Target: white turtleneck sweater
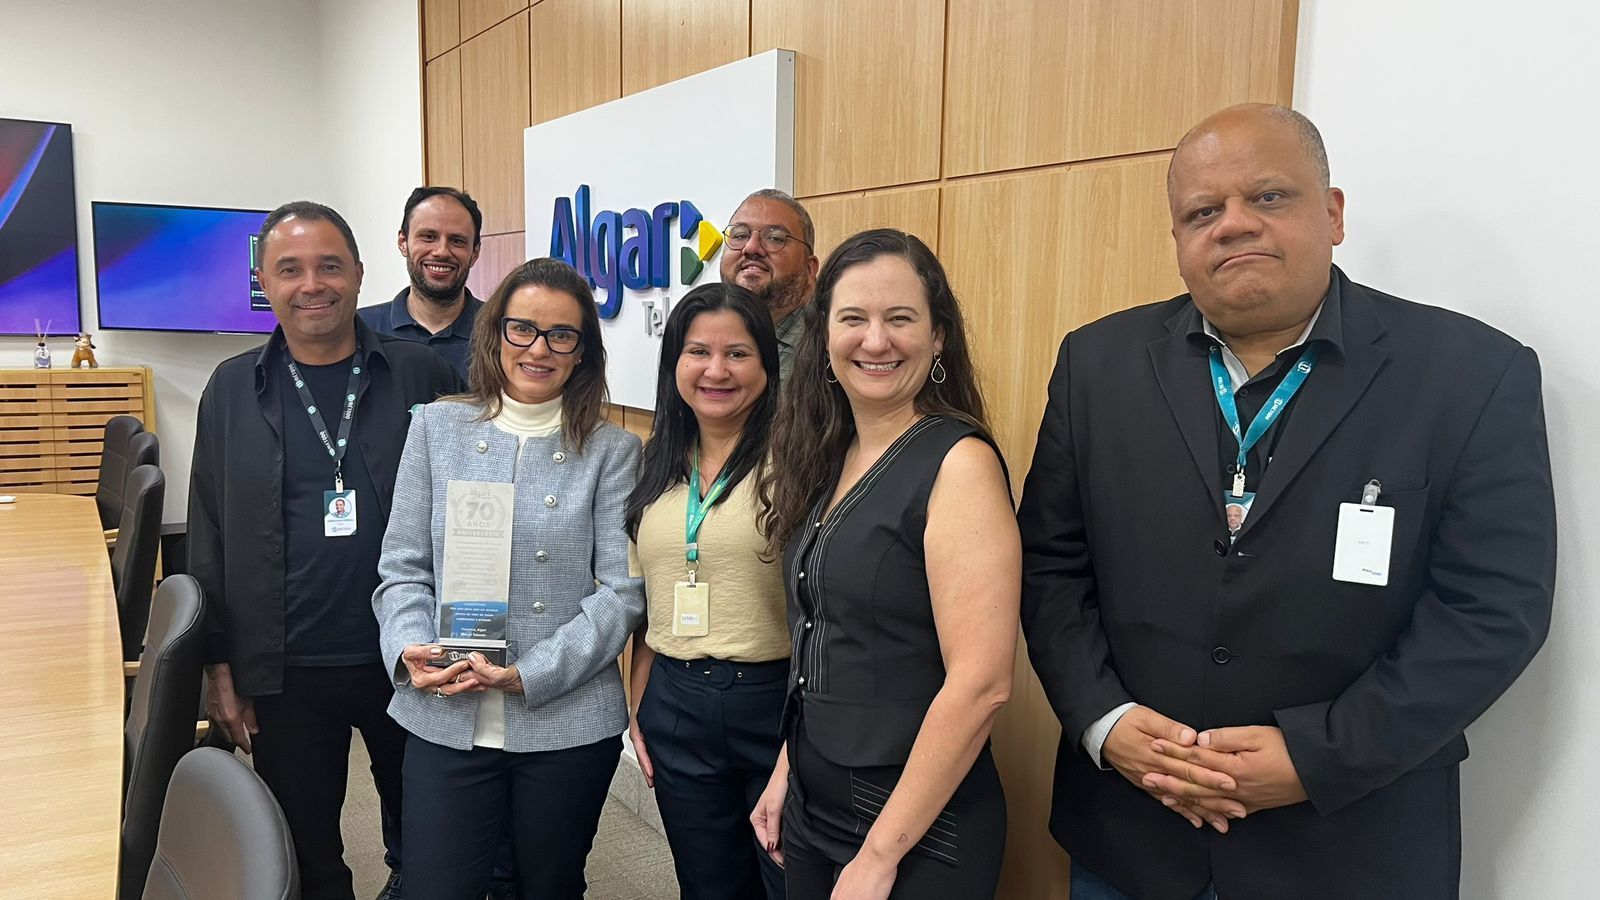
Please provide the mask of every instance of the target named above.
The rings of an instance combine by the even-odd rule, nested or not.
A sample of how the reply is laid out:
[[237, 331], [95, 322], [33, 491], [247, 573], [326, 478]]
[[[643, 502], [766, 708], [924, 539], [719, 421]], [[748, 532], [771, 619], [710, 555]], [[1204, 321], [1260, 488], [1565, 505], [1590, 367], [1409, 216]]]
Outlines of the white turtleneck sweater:
[[[558, 433], [561, 426], [561, 396], [541, 403], [523, 403], [503, 394], [500, 414], [492, 422], [497, 428], [519, 438], [519, 454], [523, 443], [529, 437], [543, 437]], [[479, 747], [504, 749], [506, 697], [501, 690], [490, 689], [480, 696], [473, 743]]]

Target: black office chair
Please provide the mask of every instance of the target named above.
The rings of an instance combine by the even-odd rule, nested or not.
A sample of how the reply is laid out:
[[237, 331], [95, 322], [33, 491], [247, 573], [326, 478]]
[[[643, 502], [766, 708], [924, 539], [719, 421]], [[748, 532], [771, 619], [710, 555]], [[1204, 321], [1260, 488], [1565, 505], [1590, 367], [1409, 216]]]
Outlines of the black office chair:
[[138, 418], [127, 415], [119, 415], [111, 418], [106, 424], [103, 437], [102, 455], [95, 498], [103, 529], [117, 528], [120, 520], [124, 485], [130, 467], [127, 462], [129, 441], [136, 435], [144, 431], [144, 427]]
[[160, 468], [152, 465], [139, 465], [127, 476], [125, 497], [116, 545], [110, 560], [119, 617], [124, 661], [139, 659], [147, 624], [159, 544], [165, 480]]
[[[126, 503], [127, 496], [126, 475], [141, 465], [160, 466], [159, 440], [155, 434], [147, 431], [141, 431], [130, 438], [125, 449], [125, 473], [123, 479], [123, 494], [119, 501], [118, 518], [114, 525], [120, 522], [120, 506]], [[114, 547], [118, 532], [116, 526], [105, 531], [109, 546]]]
[[144, 900], [297, 900], [300, 895], [299, 877], [288, 825], [276, 801], [261, 779], [237, 757], [216, 748], [200, 748], [185, 755], [178, 763], [168, 789], [155, 852], [144, 887]]
[[143, 894], [145, 879], [155, 852], [162, 808], [172, 774], [181, 757], [194, 748], [196, 720], [204, 658], [204, 594], [196, 581], [188, 575], [175, 575], [164, 580], [150, 606], [150, 640], [140, 657], [139, 668], [132, 685], [130, 709], [124, 727], [124, 787], [119, 890], [119, 900], [135, 900]]

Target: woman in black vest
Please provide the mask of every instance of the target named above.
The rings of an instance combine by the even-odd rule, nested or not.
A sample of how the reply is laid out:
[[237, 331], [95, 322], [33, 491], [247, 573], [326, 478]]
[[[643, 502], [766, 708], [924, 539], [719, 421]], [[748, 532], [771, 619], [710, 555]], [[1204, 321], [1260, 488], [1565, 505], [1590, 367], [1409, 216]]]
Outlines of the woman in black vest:
[[1002, 459], [989, 434], [959, 309], [940, 263], [921, 240], [886, 228], [859, 233], [836, 248], [822, 269], [774, 438], [773, 465], [760, 484], [770, 505], [763, 523], [774, 551], [783, 551], [793, 649], [780, 764], [751, 817], [760, 841], [783, 860], [791, 899], [991, 898], [999, 878], [1006, 822], [1004, 796], [988, 745], [991, 723], [1010, 693], [1020, 594], [1020, 543]]

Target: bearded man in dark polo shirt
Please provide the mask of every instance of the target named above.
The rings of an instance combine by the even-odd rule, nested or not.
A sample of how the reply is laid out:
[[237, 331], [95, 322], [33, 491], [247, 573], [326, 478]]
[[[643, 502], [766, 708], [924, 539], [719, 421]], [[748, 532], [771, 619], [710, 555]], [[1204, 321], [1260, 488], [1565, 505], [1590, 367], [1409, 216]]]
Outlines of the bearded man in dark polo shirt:
[[[208, 715], [239, 747], [254, 755], [256, 771], [273, 791], [291, 828], [305, 898], [352, 898], [351, 872], [344, 861], [339, 816], [345, 795], [351, 728], [361, 729], [383, 808], [399, 822], [404, 732], [385, 712], [394, 689], [382, 665], [370, 601], [398, 465], [413, 406], [462, 389], [462, 381], [444, 359], [422, 345], [374, 334], [354, 315], [363, 271], [351, 228], [337, 212], [318, 204], [296, 201], [271, 212], [261, 226], [259, 279], [280, 325], [265, 345], [219, 364], [200, 399], [190, 489], [189, 533], [191, 570], [206, 592], [207, 608]], [[398, 896], [398, 875], [379, 897]]]
[[406, 261], [410, 284], [389, 302], [359, 309], [357, 314], [373, 331], [425, 344], [445, 358], [463, 380], [468, 380], [468, 350], [476, 317], [483, 304], [466, 286], [470, 272], [478, 259], [481, 246], [482, 211], [470, 195], [456, 188], [426, 186], [414, 189], [406, 203], [396, 245]]

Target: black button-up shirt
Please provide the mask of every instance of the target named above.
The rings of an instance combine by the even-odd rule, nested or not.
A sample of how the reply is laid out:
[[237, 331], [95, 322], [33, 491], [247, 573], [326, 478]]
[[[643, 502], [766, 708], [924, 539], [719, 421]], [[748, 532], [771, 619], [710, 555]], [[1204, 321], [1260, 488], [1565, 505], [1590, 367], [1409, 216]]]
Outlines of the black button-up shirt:
[[[1280, 351], [1272, 362], [1241, 385], [1235, 385], [1234, 395], [1242, 433], [1248, 430], [1250, 424], [1293, 366], [1298, 362], [1307, 345], [1319, 344], [1318, 365], [1323, 365], [1343, 352], [1341, 297], [1338, 278], [1330, 278], [1330, 285], [1313, 323], [1302, 341]], [[1256, 493], [1281, 436], [1288, 427], [1296, 406], [1292, 400], [1281, 412], [1247, 456], [1245, 490]], [[1219, 478], [1219, 491], [1231, 491], [1239, 446], [1221, 413], [1220, 406], [1213, 401], [1222, 468]], [[1187, 332], [1188, 340], [1209, 353], [1211, 346], [1227, 346], [1208, 326], [1196, 307]], [[1316, 378], [1315, 369], [1308, 378]]]
[[[281, 381], [274, 367], [284, 367], [286, 349], [280, 328], [263, 347], [230, 358], [218, 366], [200, 398], [190, 485], [188, 533], [190, 571], [205, 592], [207, 620], [207, 663], [229, 662], [237, 691], [246, 697], [281, 692], [287, 624], [284, 495], [285, 483], [285, 426]], [[463, 389], [462, 381], [441, 357], [416, 343], [374, 334], [359, 319], [356, 324], [366, 374], [359, 392], [350, 441], [358, 445], [372, 483], [372, 498], [360, 498], [360, 528], [384, 529], [413, 406]], [[377, 568], [377, 557], [359, 563]]]
[[462, 310], [450, 325], [437, 333], [431, 333], [411, 315], [407, 304], [410, 287], [398, 293], [391, 302], [358, 309], [358, 315], [373, 331], [426, 345], [446, 359], [464, 382], [469, 378], [468, 368], [471, 338], [477, 316], [484, 304], [467, 290]]

